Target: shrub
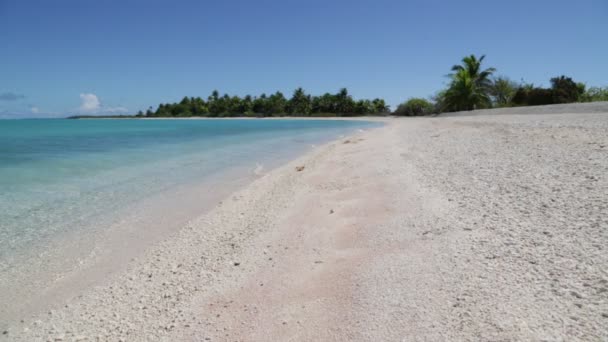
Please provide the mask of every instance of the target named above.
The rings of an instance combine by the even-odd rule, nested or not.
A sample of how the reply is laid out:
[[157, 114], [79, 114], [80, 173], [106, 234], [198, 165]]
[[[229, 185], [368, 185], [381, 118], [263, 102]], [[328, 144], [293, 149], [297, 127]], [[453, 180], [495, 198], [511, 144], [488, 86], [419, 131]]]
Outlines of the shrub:
[[545, 88], [535, 87], [530, 84], [525, 84], [519, 87], [512, 99], [513, 104], [518, 105], [526, 105], [530, 106], [578, 102], [584, 98], [585, 86], [586, 85], [574, 82], [571, 78], [564, 76], [559, 76], [551, 79], [552, 88]]
[[552, 90], [544, 88], [536, 87], [537, 88], [529, 87], [519, 87], [512, 99], [512, 103], [516, 105], [525, 106], [547, 105], [554, 103], [553, 94]]
[[430, 97], [431, 101], [434, 105], [433, 113], [440, 113], [448, 111], [448, 107], [446, 104], [446, 97], [447, 89], [443, 89], [435, 93], [435, 94]]
[[584, 85], [580, 85], [575, 82], [570, 78], [562, 75], [562, 76], [552, 78], [551, 80], [553, 97], [553, 103], [570, 103], [579, 101], [579, 99], [584, 92]]
[[399, 105], [393, 114], [400, 116], [420, 116], [432, 114], [434, 111], [434, 105], [426, 99], [420, 98], [412, 98]]
[[512, 81], [506, 77], [498, 77], [493, 79], [490, 88], [490, 94], [493, 100], [493, 104], [497, 107], [504, 107], [508, 106], [511, 102], [518, 88], [518, 84], [516, 82]]
[[608, 87], [603, 88], [599, 87], [591, 87], [583, 93], [579, 100], [583, 102], [608, 101]]

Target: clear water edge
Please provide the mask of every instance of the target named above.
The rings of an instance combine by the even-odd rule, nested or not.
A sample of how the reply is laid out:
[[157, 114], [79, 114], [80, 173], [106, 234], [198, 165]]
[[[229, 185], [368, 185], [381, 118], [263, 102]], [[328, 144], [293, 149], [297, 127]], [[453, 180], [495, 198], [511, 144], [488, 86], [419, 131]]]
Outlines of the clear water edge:
[[[52, 120], [52, 129], [45, 131], [46, 120], [36, 120], [32, 127], [21, 127], [30, 137], [20, 138], [17, 124], [7, 129], [5, 122], [0, 122], [0, 244], [0, 272], [5, 275], [0, 281], [0, 306], [8, 309], [0, 311], [0, 318], [9, 319], [74, 291], [94, 283], [120, 267], [120, 262], [134, 256], [151, 243], [179, 228], [190, 218], [213, 206], [218, 199], [255, 178], [253, 170], [262, 164], [267, 171], [309, 149], [311, 145], [323, 143], [361, 128], [374, 127], [375, 123], [356, 121], [302, 120], [134, 120], [125, 124], [125, 120]], [[163, 209], [176, 214], [164, 220], [153, 217]], [[23, 304], [14, 306], [16, 295]], [[128, 234], [134, 234], [138, 239], [129, 239]], [[214, 186], [213, 196], [207, 190]]]

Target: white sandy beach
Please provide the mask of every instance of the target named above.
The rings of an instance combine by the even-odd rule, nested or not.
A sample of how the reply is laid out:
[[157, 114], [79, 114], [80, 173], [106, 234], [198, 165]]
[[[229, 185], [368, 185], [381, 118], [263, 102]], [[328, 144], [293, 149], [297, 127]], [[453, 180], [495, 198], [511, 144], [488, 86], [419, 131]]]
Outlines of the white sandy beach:
[[461, 341], [496, 340], [600, 341], [608, 338], [608, 104], [605, 109], [589, 114], [568, 114], [566, 109], [558, 114], [459, 115], [448, 117], [383, 119], [387, 125], [329, 143], [269, 173], [226, 198], [211, 210], [131, 261], [123, 271], [49, 311], [14, 324], [0, 336], [0, 340], [23, 341], [362, 341]]

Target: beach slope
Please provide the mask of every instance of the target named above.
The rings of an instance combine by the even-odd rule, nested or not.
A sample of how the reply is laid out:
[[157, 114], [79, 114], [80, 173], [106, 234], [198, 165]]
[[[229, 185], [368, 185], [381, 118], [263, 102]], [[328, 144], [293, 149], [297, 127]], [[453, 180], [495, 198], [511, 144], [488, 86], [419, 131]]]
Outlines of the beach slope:
[[160, 340], [263, 341], [542, 340], [607, 340], [608, 332], [608, 114], [515, 115], [485, 115], [428, 118], [386, 119], [386, 125], [335, 141], [269, 173], [219, 203], [217, 207], [130, 263], [126, 272], [74, 298], [64, 306], [10, 327], [4, 336], [12, 340]]

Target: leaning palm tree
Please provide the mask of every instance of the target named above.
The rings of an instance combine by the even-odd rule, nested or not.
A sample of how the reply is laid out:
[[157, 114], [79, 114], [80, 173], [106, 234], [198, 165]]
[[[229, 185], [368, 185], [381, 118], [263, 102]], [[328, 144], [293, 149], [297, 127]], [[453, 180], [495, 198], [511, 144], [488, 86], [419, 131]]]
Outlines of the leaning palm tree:
[[482, 70], [481, 65], [485, 57], [485, 55], [478, 58], [473, 54], [462, 59], [462, 65], [454, 65], [452, 68], [453, 73], [447, 75], [452, 79], [450, 85], [444, 96], [443, 101], [447, 110], [453, 111], [470, 110], [488, 107], [491, 106], [491, 102], [490, 91], [492, 83], [490, 77], [495, 72], [495, 68], [489, 68]]

